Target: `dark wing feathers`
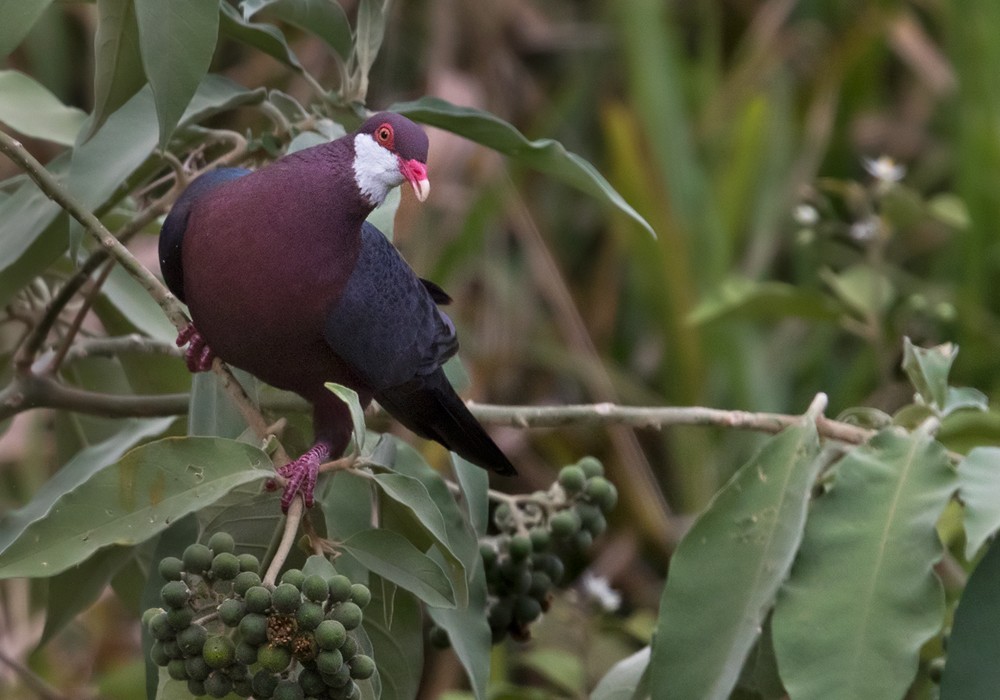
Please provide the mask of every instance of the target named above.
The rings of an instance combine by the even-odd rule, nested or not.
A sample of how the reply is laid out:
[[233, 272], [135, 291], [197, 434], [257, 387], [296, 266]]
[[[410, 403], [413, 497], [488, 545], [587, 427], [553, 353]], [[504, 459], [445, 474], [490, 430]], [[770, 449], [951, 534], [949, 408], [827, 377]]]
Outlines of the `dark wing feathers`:
[[252, 172], [242, 168], [223, 168], [201, 175], [187, 187], [174, 204], [164, 223], [159, 240], [159, 253], [161, 272], [168, 287], [179, 300], [185, 301], [183, 284], [182, 247], [184, 235], [191, 210], [198, 199], [221, 184]]
[[516, 473], [515, 469], [463, 403], [449, 383], [441, 367], [459, 348], [453, 323], [434, 303], [448, 297], [438, 286], [418, 278], [383, 234], [368, 223], [362, 229], [362, 245], [356, 266], [340, 298], [329, 311], [324, 335], [331, 348], [373, 392], [375, 399], [405, 426], [420, 436], [437, 441], [471, 462], [507, 475]]

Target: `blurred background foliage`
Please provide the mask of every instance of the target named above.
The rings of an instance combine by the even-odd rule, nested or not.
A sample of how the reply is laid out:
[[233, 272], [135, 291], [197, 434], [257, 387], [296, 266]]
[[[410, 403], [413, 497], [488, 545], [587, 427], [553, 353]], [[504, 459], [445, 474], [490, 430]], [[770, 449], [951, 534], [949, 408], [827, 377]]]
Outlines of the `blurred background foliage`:
[[[955, 340], [962, 349], [951, 378], [995, 396], [1000, 376], [995, 369], [1000, 330], [996, 223], [1000, 218], [1000, 5], [992, 0], [630, 0], [621, 3], [592, 0], [412, 0], [393, 3], [383, 49], [372, 71], [367, 106], [378, 108], [426, 94], [491, 111], [533, 138], [552, 137], [591, 161], [657, 230], [658, 238], [578, 192], [442, 131], [432, 131], [430, 166], [435, 191], [422, 208], [404, 200], [396, 226], [396, 243], [417, 271], [449, 290], [471, 380], [465, 394], [476, 401], [505, 404], [559, 404], [609, 401], [637, 405], [697, 405], [754, 411], [802, 412], [818, 390], [830, 394], [830, 416], [861, 405], [890, 413], [912, 398], [899, 368], [904, 335], [924, 346]], [[590, 453], [602, 457], [624, 495], [594, 567], [626, 595], [623, 616], [578, 626], [584, 601], [561, 603], [540, 627], [537, 645], [511, 659], [501, 649], [495, 662], [522, 680], [544, 676], [547, 691], [578, 697], [618, 658], [648, 639], [669, 554], [676, 539], [648, 511], [662, 508], [678, 533], [760, 441], [760, 437], [707, 428], [493, 430], [524, 476], [515, 488], [527, 492], [551, 483], [555, 468]], [[27, 72], [69, 105], [92, 110], [95, 5], [85, 2], [53, 2], [2, 67]], [[105, 419], [38, 412], [21, 416], [0, 440], [0, 508], [18, 505], [68, 456], [109, 428]], [[273, 59], [233, 41], [222, 41], [211, 67], [247, 87], [268, 86], [307, 102], [311, 86]], [[164, 374], [160, 359], [120, 374], [98, 359], [76, 361], [68, 370], [106, 390], [183, 391], [189, 382], [178, 361]], [[318, 38], [287, 25], [286, 32], [304, 67], [324, 85], [337, 84], [336, 66]], [[115, 639], [81, 664], [103, 678], [111, 698], [119, 647], [135, 640]], [[217, 125], [259, 135], [269, 126], [256, 110], [227, 112]], [[88, 614], [67, 636], [94, 634], [119, 612], [109, 603]], [[8, 594], [1, 620], [26, 631], [41, 625]], [[998, 417], [986, 413], [953, 430], [1000, 434]], [[443, 662], [425, 697], [435, 697], [461, 673]], [[24, 143], [44, 162], [60, 153], [59, 146], [26, 138]], [[154, 267], [153, 232], [135, 239], [133, 249]], [[71, 664], [46, 671], [58, 686], [81, 671]], [[5, 353], [17, 339], [16, 324], [0, 328]], [[0, 177], [17, 175], [13, 164], [0, 160]]]

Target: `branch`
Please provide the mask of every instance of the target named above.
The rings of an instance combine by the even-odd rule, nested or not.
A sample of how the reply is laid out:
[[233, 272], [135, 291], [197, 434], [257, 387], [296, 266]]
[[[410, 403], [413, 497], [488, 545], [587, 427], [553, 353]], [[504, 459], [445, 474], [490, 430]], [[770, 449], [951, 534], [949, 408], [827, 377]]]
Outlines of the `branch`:
[[34, 408], [53, 408], [112, 418], [151, 417], [182, 415], [188, 411], [189, 394], [133, 395], [106, 394], [69, 387], [48, 376], [27, 374], [15, 377], [10, 384], [0, 392], [0, 421], [8, 418], [22, 411]]
[[91, 338], [77, 341], [68, 350], [63, 362], [71, 362], [75, 360], [91, 357], [115, 357], [121, 354], [141, 354], [162, 355], [181, 358], [184, 352], [174, 344], [156, 340], [136, 333], [128, 335], [113, 337]]

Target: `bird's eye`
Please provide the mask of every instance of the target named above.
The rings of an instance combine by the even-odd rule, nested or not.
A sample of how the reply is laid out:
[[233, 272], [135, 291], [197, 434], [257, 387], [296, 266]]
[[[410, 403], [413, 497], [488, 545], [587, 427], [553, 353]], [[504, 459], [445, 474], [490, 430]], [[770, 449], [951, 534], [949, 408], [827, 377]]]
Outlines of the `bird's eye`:
[[391, 149], [393, 140], [393, 132], [392, 127], [388, 124], [384, 124], [379, 126], [375, 133], [377, 141], [382, 145]]

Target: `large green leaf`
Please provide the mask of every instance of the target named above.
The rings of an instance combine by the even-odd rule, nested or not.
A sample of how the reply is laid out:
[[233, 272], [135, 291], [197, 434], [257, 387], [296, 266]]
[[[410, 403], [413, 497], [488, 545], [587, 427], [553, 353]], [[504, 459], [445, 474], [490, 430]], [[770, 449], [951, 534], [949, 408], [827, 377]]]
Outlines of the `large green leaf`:
[[438, 98], [426, 97], [415, 101], [394, 104], [389, 109], [407, 116], [416, 121], [447, 130], [504, 154], [527, 166], [557, 178], [601, 201], [616, 207], [641, 225], [651, 234], [655, 236], [653, 229], [637, 211], [620, 195], [594, 166], [582, 157], [566, 150], [559, 142], [549, 139], [529, 140], [510, 124], [487, 112], [455, 105]]
[[644, 648], [615, 664], [599, 682], [590, 695], [590, 700], [643, 700], [649, 697], [649, 692], [642, 687], [647, 684], [648, 670], [651, 650], [649, 646]]
[[338, 2], [329, 0], [245, 0], [241, 5], [244, 19], [248, 21], [264, 9], [269, 14], [290, 24], [313, 34], [321, 39], [345, 60], [349, 57], [352, 45], [352, 34], [350, 24], [342, 7]]
[[161, 308], [131, 275], [120, 266], [115, 265], [101, 289], [102, 294], [117, 308], [128, 321], [147, 336], [161, 341], [172, 342], [177, 334], [176, 330], [166, 317]]
[[336, 395], [348, 407], [351, 418], [355, 443], [359, 452], [364, 448], [366, 433], [366, 426], [363, 407], [361, 406], [357, 392], [351, 388], [335, 383], [330, 382], [325, 384], [325, 387]]
[[475, 465], [454, 453], [451, 453], [453, 468], [459, 484], [461, 488], [462, 498], [468, 520], [478, 537], [486, 536], [489, 525], [489, 476], [487, 471]]
[[72, 145], [86, 117], [82, 110], [64, 105], [47, 89], [27, 75], [13, 70], [1, 70], [0, 75], [0, 94], [3, 98], [0, 102], [0, 122], [25, 135], [50, 141], [64, 145]]
[[94, 41], [95, 53], [94, 84], [94, 106], [89, 127], [89, 135], [93, 134], [104, 125], [109, 116], [131, 99], [145, 82], [139, 45], [139, 32], [133, 0], [97, 0], [98, 26]]
[[0, 16], [3, 20], [0, 24], [0, 59], [4, 58], [18, 46], [38, 19], [46, 9], [52, 0], [0, 0]]
[[682, 540], [673, 558], [662, 598], [650, 665], [651, 694], [657, 698], [728, 698], [736, 684], [742, 666], [757, 637], [780, 586], [790, 568], [802, 536], [810, 494], [819, 466], [819, 441], [813, 418], [808, 418], [769, 440], [722, 488]]
[[455, 608], [455, 596], [448, 577], [439, 565], [415, 547], [403, 536], [390, 530], [372, 529], [358, 532], [343, 541], [340, 546], [353, 556], [368, 569], [416, 595], [430, 605], [445, 608]]
[[936, 522], [958, 484], [944, 448], [923, 430], [910, 435], [893, 428], [879, 432], [868, 444], [853, 449], [838, 463], [831, 489], [814, 502], [797, 561], [779, 599], [772, 621], [774, 646], [782, 679], [791, 697], [804, 700], [902, 698], [913, 681], [922, 644], [940, 629], [945, 611], [942, 587], [932, 568], [944, 552], [936, 531]]
[[289, 46], [282, 32], [272, 25], [268, 24], [250, 22], [244, 19], [236, 8], [223, 1], [219, 5], [220, 13], [220, 28], [223, 33], [237, 40], [256, 48], [287, 66], [298, 72], [302, 72], [302, 67], [296, 56]]
[[165, 149], [169, 139], [208, 70], [217, 42], [219, 19], [217, 3], [200, 0], [135, 0], [135, 10], [138, 26], [142, 63], [154, 94], [159, 127], [159, 144]]
[[1000, 529], [1000, 447], [976, 447], [958, 465], [959, 487], [959, 494], [964, 507], [964, 526], [966, 534], [966, 558], [971, 560], [979, 549], [993, 533]]
[[420, 604], [416, 597], [379, 577], [373, 577], [369, 583], [373, 598], [364, 615], [364, 628], [370, 638], [382, 683], [382, 700], [411, 700], [417, 696], [423, 671], [423, 628]]
[[350, 100], [364, 102], [368, 90], [369, 74], [379, 52], [384, 36], [387, 13], [390, 5], [390, 0], [361, 0], [358, 9], [352, 57], [353, 74], [351, 76], [353, 92], [345, 96]]
[[145, 541], [185, 515], [213, 503], [238, 485], [272, 476], [270, 461], [261, 450], [246, 444], [222, 439], [194, 438], [168, 438], [133, 449], [116, 462], [98, 470], [77, 486], [62, 493], [42, 518], [34, 521], [1, 553], [0, 578], [52, 576], [83, 561], [99, 549], [112, 544], [129, 545]]
[[1000, 540], [995, 540], [970, 577], [955, 612], [947, 649], [948, 654], [941, 686], [940, 700], [977, 700], [994, 697], [1000, 685], [1000, 664], [995, 663], [1000, 656], [1000, 625], [996, 624], [1000, 616], [1000, 595], [996, 594], [1000, 586]]

